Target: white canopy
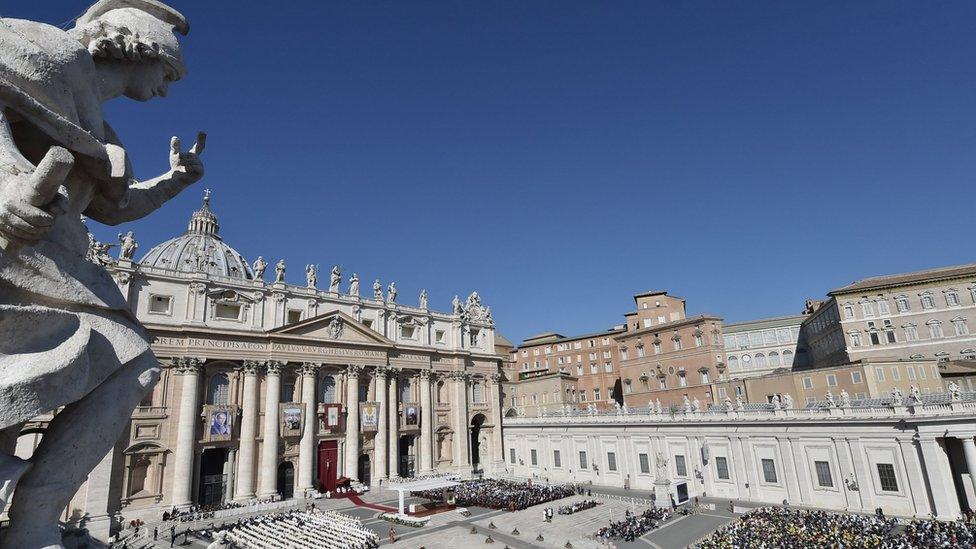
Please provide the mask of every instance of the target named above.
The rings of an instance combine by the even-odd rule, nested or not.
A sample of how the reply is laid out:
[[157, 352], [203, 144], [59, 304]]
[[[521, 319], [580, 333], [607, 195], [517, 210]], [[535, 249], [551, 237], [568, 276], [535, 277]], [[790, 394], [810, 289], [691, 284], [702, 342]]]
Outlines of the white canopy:
[[386, 486], [391, 490], [411, 492], [419, 491], [432, 490], [447, 488], [459, 485], [461, 483], [443, 478], [428, 478], [395, 483], [391, 482]]

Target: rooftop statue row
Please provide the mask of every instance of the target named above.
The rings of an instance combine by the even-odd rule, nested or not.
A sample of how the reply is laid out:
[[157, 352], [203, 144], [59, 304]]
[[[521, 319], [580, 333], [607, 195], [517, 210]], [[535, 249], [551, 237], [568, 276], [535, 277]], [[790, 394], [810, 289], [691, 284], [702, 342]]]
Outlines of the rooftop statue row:
[[[139, 261], [140, 265], [192, 273], [200, 272], [225, 276], [263, 281], [269, 264], [261, 255], [249, 266], [242, 255], [220, 238], [217, 217], [210, 207], [211, 192], [208, 188], [204, 193], [204, 202], [201, 208], [192, 214], [186, 233], [154, 247]], [[112, 247], [119, 247], [118, 261], [131, 261], [139, 246], [132, 231], [119, 235], [119, 245], [98, 242], [89, 232], [88, 260], [103, 266], [115, 265], [117, 261], [108, 253]], [[490, 308], [482, 306], [480, 296], [474, 291], [464, 303], [455, 295], [452, 305], [452, 313], [470, 321], [493, 324]], [[332, 294], [360, 298], [360, 279], [355, 272], [349, 277], [346, 294], [341, 293], [342, 268], [336, 264], [330, 271], [328, 292]], [[398, 292], [395, 282], [388, 283], [385, 294], [381, 280], [375, 279], [372, 285], [372, 299], [392, 305], [397, 302]], [[319, 265], [308, 263], [305, 267], [305, 288], [317, 289]], [[280, 258], [275, 265], [273, 283], [284, 284], [287, 268], [285, 260]], [[419, 309], [429, 310], [429, 294], [424, 288], [419, 295]]]

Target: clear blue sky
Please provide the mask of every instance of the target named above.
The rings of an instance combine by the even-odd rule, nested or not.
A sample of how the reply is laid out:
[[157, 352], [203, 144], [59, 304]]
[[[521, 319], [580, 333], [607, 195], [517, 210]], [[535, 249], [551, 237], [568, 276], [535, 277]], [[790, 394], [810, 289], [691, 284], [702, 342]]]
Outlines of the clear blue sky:
[[[411, 303], [425, 286], [435, 308], [448, 309], [451, 296], [477, 289], [492, 308], [501, 331], [516, 342], [537, 332], [582, 333], [620, 323], [636, 292], [662, 288], [687, 299], [690, 312], [712, 312], [732, 321], [799, 313], [804, 299], [865, 276], [973, 261], [973, 181], [976, 176], [976, 2], [962, 2], [596, 2], [364, 2], [172, 1], [190, 18], [192, 29], [184, 44], [190, 73], [165, 99], [142, 104], [120, 99], [108, 108], [108, 117], [126, 144], [141, 178], [166, 170], [168, 138], [177, 133], [189, 144], [198, 128], [209, 132], [206, 179], [148, 219], [131, 224], [143, 249], [182, 231], [205, 186], [212, 188], [224, 238], [247, 257], [286, 258], [291, 282], [303, 282], [304, 263], [340, 264], [366, 281], [396, 279], [403, 300]], [[86, 1], [6, 0], [0, 14], [61, 23], [85, 9]], [[111, 240], [118, 229], [95, 227], [96, 236]]]

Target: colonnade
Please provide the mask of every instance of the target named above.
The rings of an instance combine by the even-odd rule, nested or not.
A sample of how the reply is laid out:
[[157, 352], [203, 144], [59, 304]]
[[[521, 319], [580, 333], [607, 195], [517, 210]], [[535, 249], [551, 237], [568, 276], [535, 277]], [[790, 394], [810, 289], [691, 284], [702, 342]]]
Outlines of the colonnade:
[[[451, 399], [449, 427], [453, 433], [453, 459], [450, 465], [453, 471], [470, 471], [472, 460], [470, 444], [469, 401], [470, 375], [456, 371], [436, 373], [429, 369], [406, 370], [387, 366], [368, 367], [374, 382], [373, 400], [378, 402], [377, 429], [373, 439], [373, 454], [371, 478], [372, 482], [399, 475], [400, 435], [404, 431], [400, 421], [400, 383], [407, 379], [419, 381], [419, 429], [406, 431], [420, 434], [416, 474], [429, 474], [436, 468], [434, 435], [435, 421], [435, 381], [442, 377], [447, 381]], [[283, 362], [245, 360], [240, 368], [241, 408], [239, 445], [229, 446], [227, 498], [238, 501], [275, 496], [278, 492], [278, 471], [281, 440], [279, 423]], [[197, 429], [200, 424], [202, 367], [205, 360], [200, 358], [176, 358], [173, 371], [181, 378], [172, 495], [172, 505], [185, 506], [192, 503], [197, 476]], [[318, 465], [317, 418], [318, 376], [323, 364], [304, 362], [297, 370], [301, 377], [301, 405], [305, 412], [298, 449], [296, 495], [317, 488], [314, 475]], [[344, 435], [340, 435], [344, 465], [340, 474], [358, 481], [358, 467], [363, 441], [360, 413], [361, 383], [366, 383], [367, 367], [348, 364], [339, 375], [343, 384], [346, 418]], [[491, 446], [500, 457], [501, 441], [501, 407], [497, 399], [499, 376], [494, 375], [486, 382], [485, 395], [494, 428]], [[265, 374], [263, 433], [259, 432], [259, 376]], [[263, 441], [258, 457], [259, 434]]]

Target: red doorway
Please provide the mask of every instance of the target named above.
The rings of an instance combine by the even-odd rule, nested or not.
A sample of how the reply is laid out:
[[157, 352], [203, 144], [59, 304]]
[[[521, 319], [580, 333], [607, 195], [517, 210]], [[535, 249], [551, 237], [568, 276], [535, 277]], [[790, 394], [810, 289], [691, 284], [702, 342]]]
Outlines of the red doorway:
[[320, 441], [318, 455], [318, 463], [320, 487], [320, 491], [325, 492], [325, 491], [334, 492], [336, 487], [338, 463], [338, 441], [334, 440]]

